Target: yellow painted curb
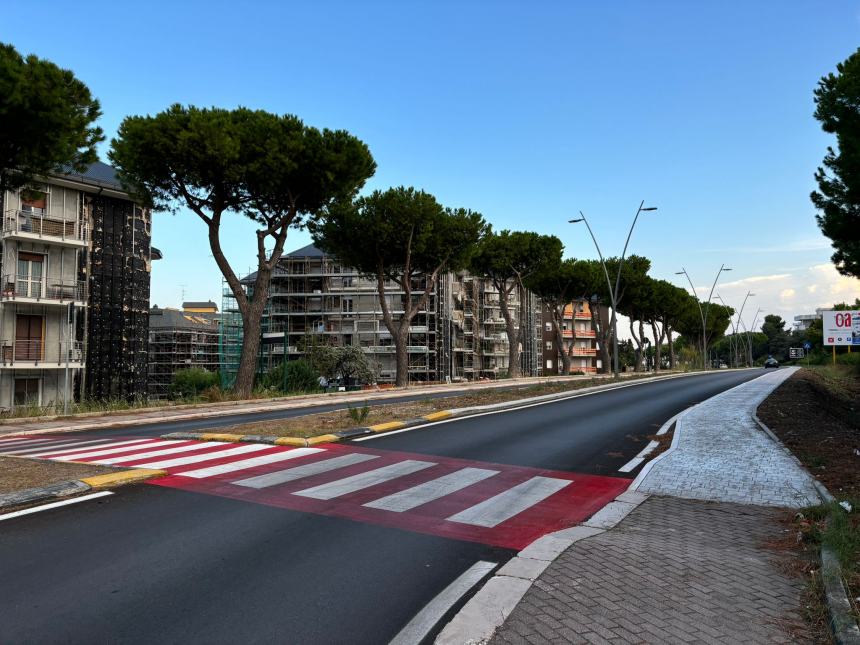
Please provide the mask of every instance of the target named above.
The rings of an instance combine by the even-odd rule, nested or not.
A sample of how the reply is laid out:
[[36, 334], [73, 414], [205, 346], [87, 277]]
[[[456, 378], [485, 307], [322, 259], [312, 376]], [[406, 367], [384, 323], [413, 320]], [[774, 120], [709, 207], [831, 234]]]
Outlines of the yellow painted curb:
[[449, 418], [454, 414], [449, 410], [445, 410], [436, 412], [423, 416], [424, 419], [430, 421], [434, 421]]
[[147, 469], [135, 469], [126, 471], [95, 476], [84, 478], [80, 480], [94, 489], [99, 489], [128, 484], [143, 481], [151, 478], [163, 476], [167, 474], [165, 470]]
[[307, 439], [307, 443], [306, 445], [310, 446], [322, 443], [328, 443], [340, 441], [340, 437], [333, 434], [325, 434], [312, 437]]
[[398, 421], [389, 422], [368, 426], [369, 429], [376, 433], [380, 432], [384, 432], [388, 431], [402, 428], [406, 426], [406, 424], [402, 422]]
[[304, 447], [308, 445], [307, 439], [296, 437], [282, 437], [275, 440], [273, 444], [278, 445], [297, 446]]
[[242, 441], [245, 435], [240, 434], [218, 433], [201, 433], [198, 437], [198, 439], [206, 441], [214, 441], [237, 442]]

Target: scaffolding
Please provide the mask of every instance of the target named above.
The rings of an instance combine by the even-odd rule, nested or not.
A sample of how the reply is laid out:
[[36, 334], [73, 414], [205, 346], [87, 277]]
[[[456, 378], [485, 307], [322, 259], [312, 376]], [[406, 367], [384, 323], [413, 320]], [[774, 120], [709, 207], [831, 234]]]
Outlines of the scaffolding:
[[219, 352], [219, 323], [217, 314], [183, 311], [153, 307], [150, 311], [149, 354], [149, 399], [164, 399], [169, 397], [171, 393], [170, 389], [175, 373], [181, 369], [200, 368], [212, 372], [218, 372], [220, 367]]
[[242, 319], [235, 296], [226, 281], [222, 279], [222, 297], [221, 314], [219, 322], [218, 345], [220, 383], [223, 389], [231, 389], [235, 383], [242, 348], [243, 328]]

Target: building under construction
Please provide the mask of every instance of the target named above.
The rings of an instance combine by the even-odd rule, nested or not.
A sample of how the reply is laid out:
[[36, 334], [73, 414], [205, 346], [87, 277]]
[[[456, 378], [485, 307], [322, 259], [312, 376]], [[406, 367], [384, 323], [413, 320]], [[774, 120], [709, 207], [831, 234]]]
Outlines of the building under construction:
[[[375, 279], [360, 275], [354, 268], [345, 267], [316, 247], [310, 245], [284, 256], [273, 274], [268, 304], [263, 320], [259, 370], [267, 371], [287, 358], [299, 358], [308, 336], [323, 337], [333, 344], [360, 346], [366, 354], [381, 383], [394, 382], [396, 369], [394, 341], [384, 323]], [[502, 377], [508, 373], [508, 342], [499, 306], [499, 294], [490, 282], [464, 273], [446, 273], [433, 286], [426, 304], [413, 319], [408, 336], [409, 377], [411, 381], [440, 382]], [[542, 366], [541, 337], [542, 324], [538, 301], [532, 293], [514, 293], [510, 307], [522, 329], [521, 356], [523, 374], [540, 375]], [[225, 287], [220, 338], [222, 384], [232, 386], [241, 346], [241, 321], [230, 289]], [[395, 318], [403, 313], [403, 289], [393, 281], [387, 281], [384, 288], [388, 306]], [[422, 292], [426, 284], [420, 278], [412, 286], [414, 292]], [[255, 277], [252, 273], [243, 282], [249, 289]]]
[[213, 372], [219, 371], [219, 318], [217, 305], [212, 302], [185, 302], [182, 309], [152, 307], [149, 312], [149, 399], [164, 399], [169, 397], [171, 385], [176, 372], [183, 369], [198, 368]]

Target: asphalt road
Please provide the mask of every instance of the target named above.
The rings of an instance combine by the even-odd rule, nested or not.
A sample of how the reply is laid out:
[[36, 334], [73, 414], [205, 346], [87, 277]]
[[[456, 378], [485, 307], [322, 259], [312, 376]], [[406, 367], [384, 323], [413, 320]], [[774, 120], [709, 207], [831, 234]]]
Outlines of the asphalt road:
[[[503, 564], [515, 552], [482, 544], [170, 488], [146, 485], [121, 489], [113, 496], [0, 522], [0, 642], [169, 642], [387, 643], [426, 603], [479, 559]], [[668, 418], [692, 404], [762, 374], [752, 371], [713, 374], [639, 385], [510, 412], [463, 419], [363, 442], [358, 447], [608, 475], [643, 447], [647, 437]]]

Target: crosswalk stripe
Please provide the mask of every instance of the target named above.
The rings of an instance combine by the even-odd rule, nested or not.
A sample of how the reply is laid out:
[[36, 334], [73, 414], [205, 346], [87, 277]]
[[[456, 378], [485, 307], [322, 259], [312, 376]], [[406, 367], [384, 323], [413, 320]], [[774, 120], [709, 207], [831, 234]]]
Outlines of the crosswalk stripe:
[[232, 482], [237, 485], [253, 488], [260, 489], [288, 482], [376, 459], [379, 456], [360, 453], [354, 453], [299, 466]]
[[217, 445], [209, 442], [196, 442], [190, 445], [176, 446], [155, 450], [114, 457], [110, 457], [105, 459], [99, 459], [93, 462], [102, 465], [108, 465], [169, 455], [180, 453], [210, 449]]
[[464, 468], [457, 471], [413, 487], [364, 504], [367, 507], [395, 512], [403, 512], [430, 502], [465, 488], [499, 473], [501, 471], [476, 468]]
[[232, 456], [254, 452], [271, 448], [271, 445], [257, 444], [244, 444], [231, 448], [227, 448], [211, 452], [171, 459], [149, 462], [141, 464], [136, 464], [135, 467], [144, 468], [154, 468], [163, 469], [187, 465]]
[[95, 450], [85, 449], [75, 449], [59, 451], [49, 450], [38, 454], [41, 455], [47, 455], [51, 459], [58, 460], [75, 459], [86, 459], [137, 450], [150, 447], [180, 443], [179, 441], [154, 441], [150, 439], [141, 439], [113, 443], [106, 447]]
[[0, 438], [0, 445], [4, 445], [8, 443], [20, 442], [25, 441], [29, 441], [40, 440], [40, 437], [36, 436], [35, 438], [30, 436], [25, 436], [21, 437], [14, 437]]
[[182, 472], [177, 474], [184, 477], [189, 477], [199, 479], [241, 470], [252, 468], [258, 466], [296, 458], [324, 451], [324, 449], [319, 448], [297, 448], [287, 451], [274, 453], [255, 457], [245, 460], [218, 465], [196, 470]]
[[411, 474], [436, 465], [436, 463], [413, 460], [405, 460], [390, 465], [293, 493], [300, 496], [323, 500], [327, 500], [354, 492], [407, 475]]
[[488, 499], [447, 518], [449, 521], [491, 528], [520, 513], [571, 484], [571, 480], [560, 479], [536, 476]]
[[51, 447], [51, 452], [59, 452], [58, 449], [65, 448], [71, 450], [72, 447], [78, 447], [87, 445], [90, 448], [94, 448], [98, 445], [112, 444], [112, 440], [103, 440], [79, 441], [55, 443], [50, 442], [35, 447], [31, 446], [24, 448], [17, 448], [13, 451], [3, 451], [7, 454], [27, 454], [34, 453], [38, 456], [39, 453], [50, 454], [45, 448]]
[[[28, 447], [32, 447], [44, 445], [49, 445], [56, 442], [58, 439], [31, 439], [7, 444], [10, 450], [13, 449], [22, 449]], [[0, 448], [5, 452], [6, 445]]]

